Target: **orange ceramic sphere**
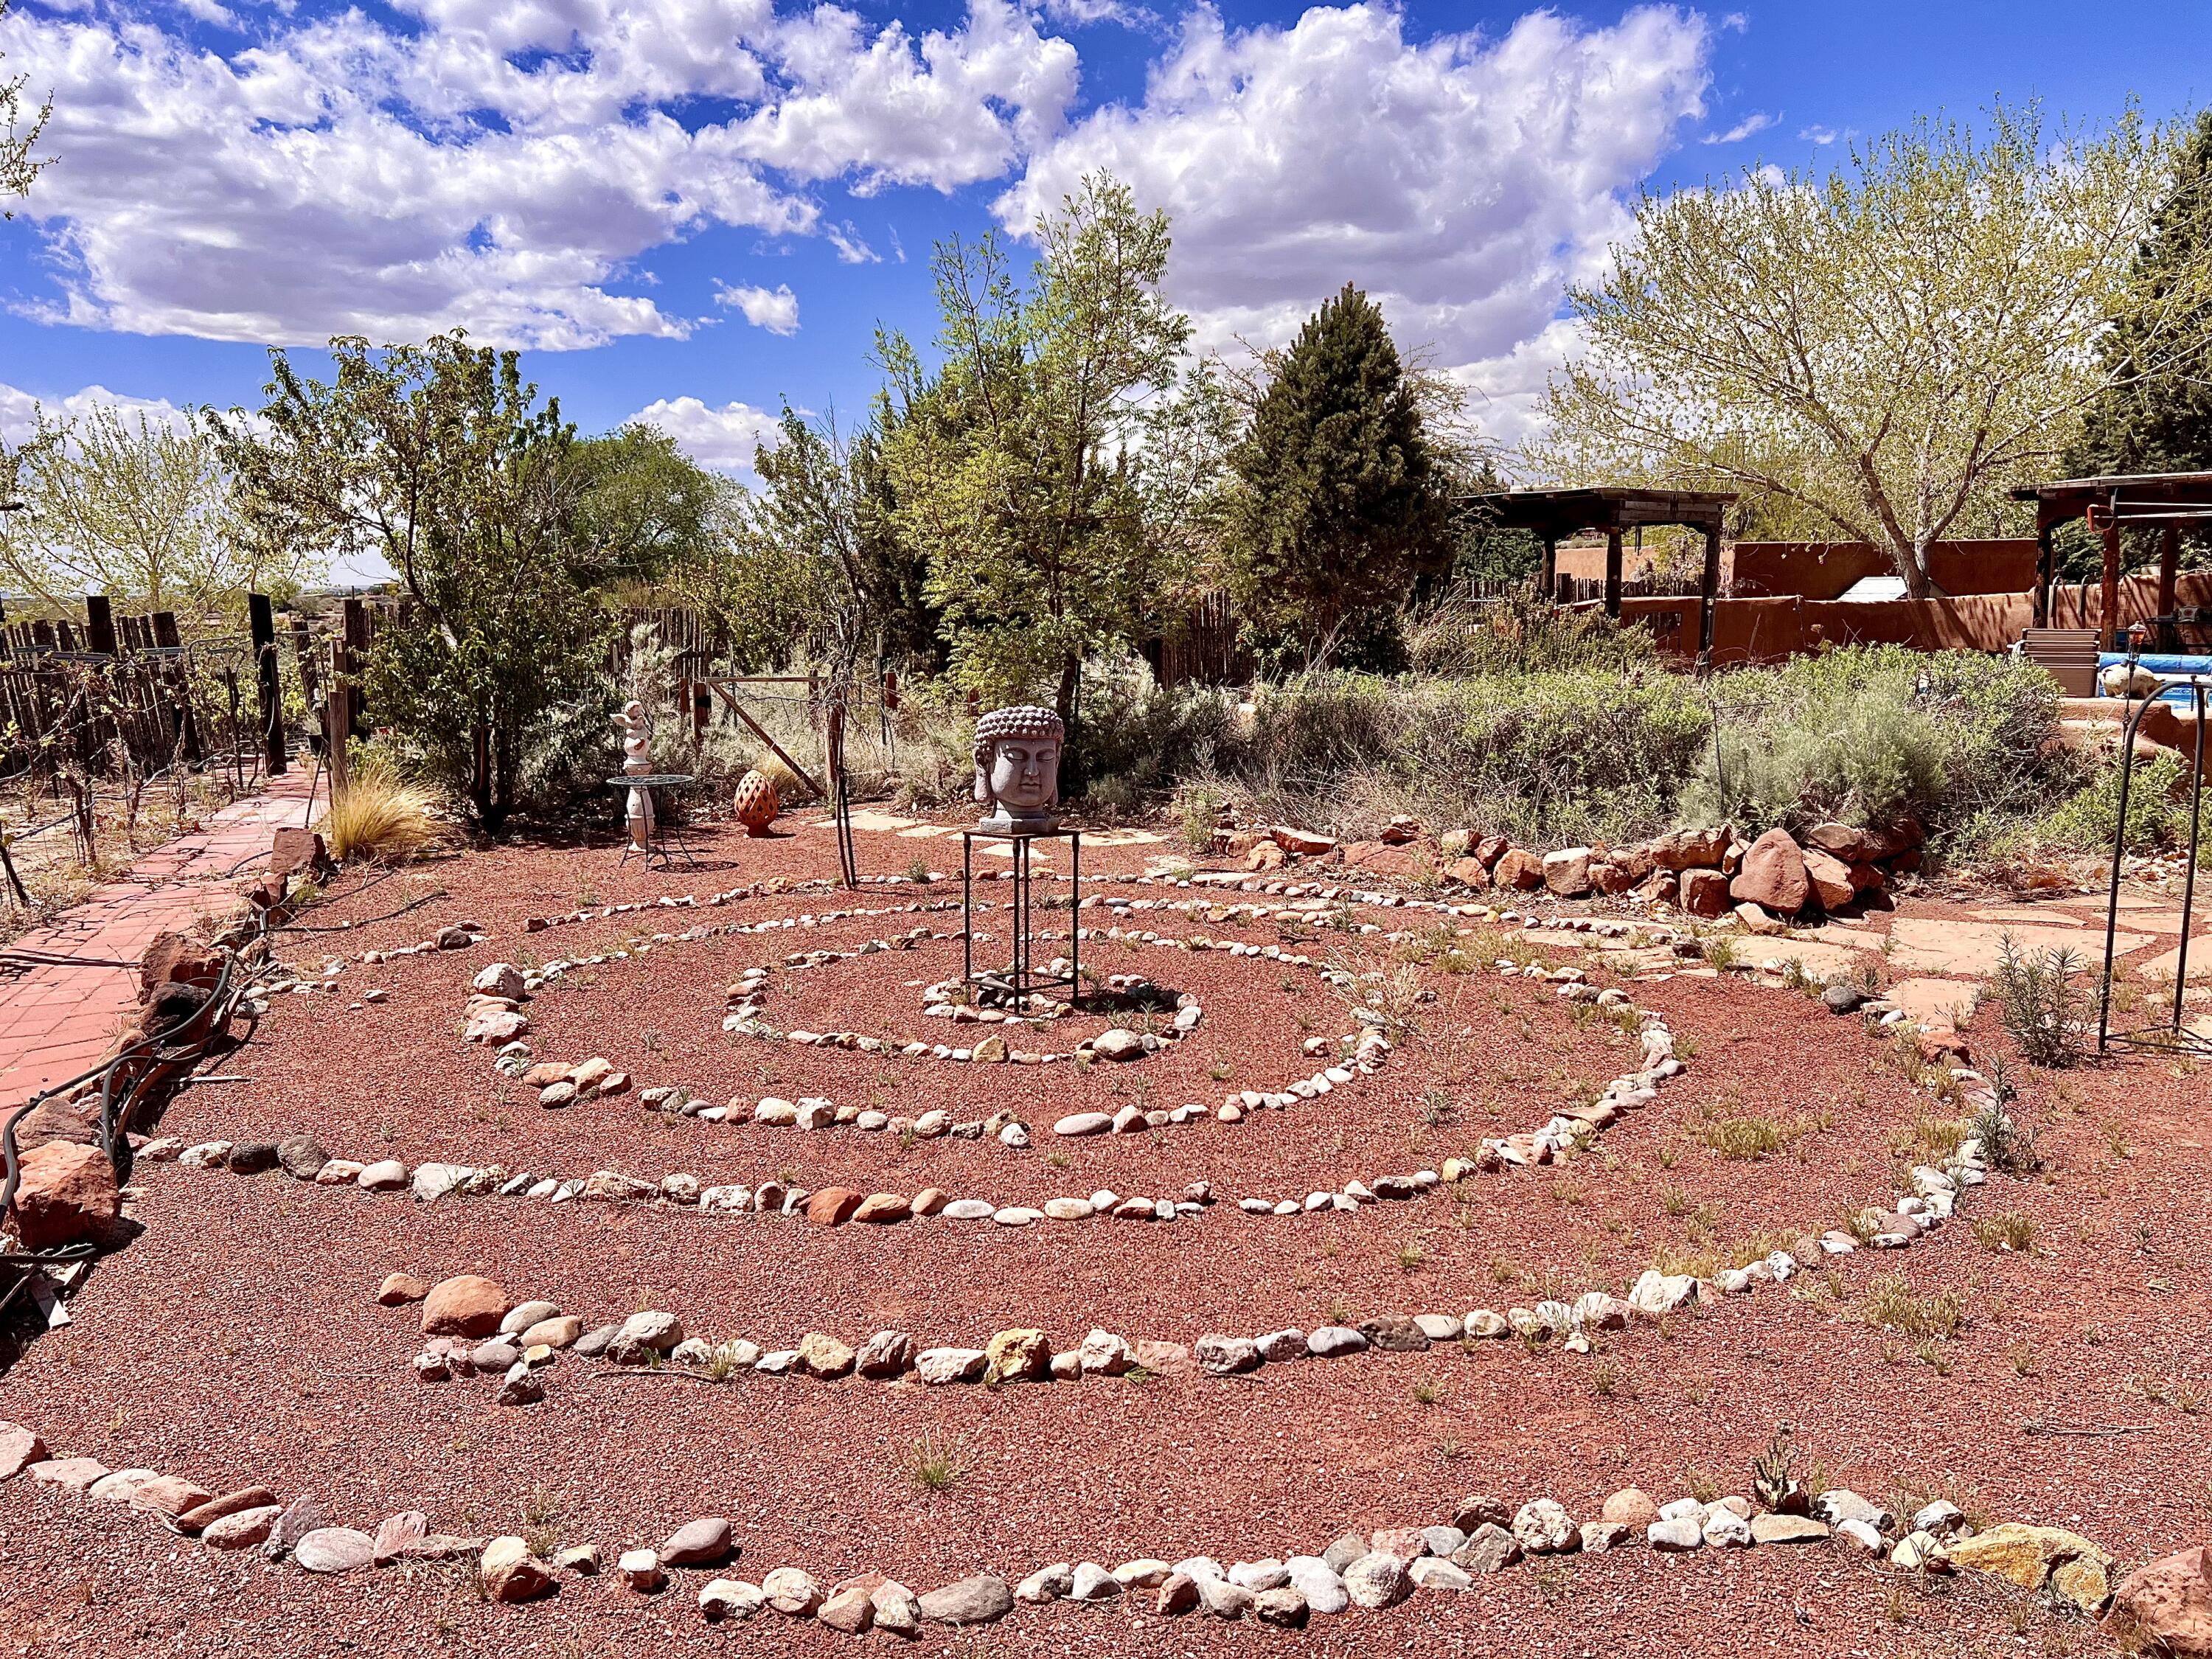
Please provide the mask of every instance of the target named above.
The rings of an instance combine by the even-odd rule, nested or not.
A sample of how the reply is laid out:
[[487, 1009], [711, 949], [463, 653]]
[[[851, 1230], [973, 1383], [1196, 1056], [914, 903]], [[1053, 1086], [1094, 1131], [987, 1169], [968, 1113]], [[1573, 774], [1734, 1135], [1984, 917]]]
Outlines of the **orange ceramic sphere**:
[[748, 770], [738, 784], [733, 799], [733, 814], [750, 836], [762, 836], [780, 813], [781, 803], [774, 783], [758, 770]]

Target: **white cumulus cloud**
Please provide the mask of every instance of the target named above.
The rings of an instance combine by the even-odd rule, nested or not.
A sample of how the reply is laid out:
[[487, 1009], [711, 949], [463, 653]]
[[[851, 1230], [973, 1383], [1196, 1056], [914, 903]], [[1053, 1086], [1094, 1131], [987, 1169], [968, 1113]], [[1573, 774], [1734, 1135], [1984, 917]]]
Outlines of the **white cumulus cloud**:
[[852, 258], [871, 257], [848, 228], [829, 221], [817, 191], [835, 186], [861, 194], [896, 182], [946, 191], [1004, 174], [1028, 148], [1059, 131], [1077, 86], [1076, 53], [1009, 0], [975, 0], [957, 27], [914, 35], [896, 21], [876, 26], [832, 3], [782, 14], [768, 0], [399, 0], [398, 22], [355, 9], [319, 17], [262, 15], [240, 36], [191, 37], [124, 6], [68, 17], [12, 9], [0, 22], [0, 53], [57, 106], [42, 148], [54, 157], [21, 212], [46, 233], [54, 294], [35, 314], [113, 330], [300, 344], [344, 331], [396, 340], [462, 325], [483, 341], [548, 349], [590, 346], [624, 335], [684, 336], [696, 323], [643, 294], [652, 252], [712, 225], [750, 227], [773, 235], [824, 234]]
[[75, 420], [103, 407], [114, 407], [129, 419], [142, 415], [159, 425], [182, 426], [192, 418], [189, 411], [166, 399], [143, 398], [114, 392], [96, 384], [62, 396], [41, 398], [9, 384], [0, 383], [0, 442], [13, 447], [27, 440], [35, 429], [38, 416], [42, 411], [49, 422]]
[[796, 332], [799, 326], [798, 298], [787, 284], [781, 284], [773, 290], [759, 286], [733, 286], [716, 280], [716, 304], [738, 309], [750, 324], [775, 334], [787, 336]]
[[1024, 229], [1092, 170], [1109, 169], [1174, 220], [1169, 291], [1198, 319], [1202, 343], [1282, 343], [1318, 303], [1349, 279], [1376, 295], [1403, 344], [1426, 349], [1484, 392], [1482, 373], [1510, 368], [1513, 388], [1478, 404], [1494, 429], [1511, 434], [1532, 402], [1531, 343], [1556, 356], [1563, 283], [1595, 274], [1609, 245], [1632, 229], [1627, 196], [1705, 109], [1711, 33], [1701, 18], [1668, 7], [1638, 7], [1609, 27], [1587, 27], [1553, 12], [1532, 12], [1498, 38], [1471, 32], [1409, 41], [1402, 13], [1378, 3], [1309, 9], [1292, 26], [1230, 29], [1210, 7], [1189, 15], [1176, 43], [1152, 69], [1142, 103], [1097, 109], [1043, 148], [995, 207], [1006, 224]]
[[657, 400], [630, 416], [629, 422], [652, 426], [667, 433], [690, 458], [704, 466], [734, 473], [751, 471], [758, 446], [775, 447], [778, 435], [778, 415], [737, 400], [717, 407], [689, 395]]

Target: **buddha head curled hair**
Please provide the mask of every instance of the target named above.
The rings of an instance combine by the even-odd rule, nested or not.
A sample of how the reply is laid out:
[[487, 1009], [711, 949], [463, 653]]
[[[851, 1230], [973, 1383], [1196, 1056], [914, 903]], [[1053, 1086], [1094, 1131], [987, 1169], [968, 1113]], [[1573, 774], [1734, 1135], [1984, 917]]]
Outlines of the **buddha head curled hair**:
[[1050, 708], [1031, 705], [1015, 705], [993, 710], [982, 715], [976, 724], [972, 754], [975, 767], [974, 799], [982, 804], [993, 799], [988, 777], [992, 755], [1000, 739], [1041, 739], [1064, 740], [1065, 725], [1059, 714]]

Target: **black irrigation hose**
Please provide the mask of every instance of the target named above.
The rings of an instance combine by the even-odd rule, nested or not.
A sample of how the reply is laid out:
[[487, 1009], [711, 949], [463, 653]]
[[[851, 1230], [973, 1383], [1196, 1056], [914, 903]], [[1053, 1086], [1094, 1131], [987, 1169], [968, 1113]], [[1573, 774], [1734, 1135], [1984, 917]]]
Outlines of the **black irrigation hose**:
[[[205, 1018], [207, 1029], [198, 1036], [174, 1048], [164, 1048], [155, 1036], [142, 1037], [100, 1065], [39, 1092], [11, 1114], [0, 1129], [0, 1165], [4, 1165], [4, 1179], [0, 1179], [0, 1218], [11, 1212], [21, 1176], [17, 1131], [22, 1120], [48, 1100], [98, 1079], [100, 1091], [100, 1145], [114, 1170], [118, 1185], [129, 1181], [134, 1158], [128, 1138], [130, 1126], [146, 1087], [163, 1067], [180, 1063], [188, 1067], [206, 1055], [219, 1033], [226, 1033], [246, 988], [266, 965], [258, 965], [240, 976], [240, 954], [227, 951], [218, 978], [206, 1002], [188, 1017], [188, 1023]], [[90, 1253], [88, 1247], [70, 1246], [50, 1252], [33, 1252], [9, 1256], [9, 1263], [58, 1262], [81, 1259]], [[126, 1066], [137, 1068], [128, 1082], [118, 1103], [116, 1084]], [[270, 927], [264, 915], [258, 936], [265, 940]]]
[[450, 896], [441, 889], [420, 897], [382, 915], [347, 922], [319, 927], [295, 923], [284, 923], [275, 926], [269, 931], [317, 934], [347, 932], [393, 920], [426, 904]]

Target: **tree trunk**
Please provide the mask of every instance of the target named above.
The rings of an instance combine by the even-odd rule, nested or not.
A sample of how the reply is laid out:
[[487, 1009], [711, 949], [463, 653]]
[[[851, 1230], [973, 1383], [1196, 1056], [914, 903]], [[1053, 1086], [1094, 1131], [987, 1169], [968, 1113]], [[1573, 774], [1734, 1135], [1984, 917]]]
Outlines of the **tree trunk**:
[[1055, 696], [1054, 708], [1066, 727], [1072, 727], [1075, 714], [1074, 704], [1080, 669], [1080, 659], [1073, 653], [1064, 656], [1061, 673]]

